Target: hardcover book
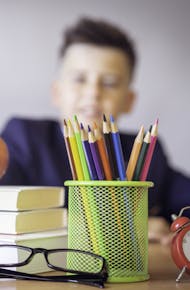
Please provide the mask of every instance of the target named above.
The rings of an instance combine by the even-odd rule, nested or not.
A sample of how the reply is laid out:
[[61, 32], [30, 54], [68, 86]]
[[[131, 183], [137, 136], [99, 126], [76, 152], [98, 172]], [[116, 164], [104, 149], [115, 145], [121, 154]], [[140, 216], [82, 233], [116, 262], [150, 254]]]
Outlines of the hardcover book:
[[15, 211], [18, 210], [24, 210], [41, 209], [55, 207], [63, 207], [65, 202], [65, 196], [64, 187], [37, 186], [0, 186], [0, 210], [11, 210]]

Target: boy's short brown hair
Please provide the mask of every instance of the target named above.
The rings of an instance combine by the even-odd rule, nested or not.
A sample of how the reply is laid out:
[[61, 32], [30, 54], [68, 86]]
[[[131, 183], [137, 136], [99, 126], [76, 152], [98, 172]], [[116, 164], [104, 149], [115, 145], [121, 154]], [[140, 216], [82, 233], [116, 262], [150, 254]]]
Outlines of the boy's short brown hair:
[[63, 57], [67, 48], [73, 44], [82, 43], [90, 44], [94, 44], [100, 46], [109, 46], [120, 49], [125, 53], [129, 61], [130, 65], [131, 76], [133, 75], [136, 62], [136, 54], [133, 42], [126, 33], [125, 33], [119, 28], [115, 25], [103, 20], [97, 20], [85, 17], [80, 19], [72, 26], [66, 29], [63, 36], [63, 42], [60, 49], [60, 57]]

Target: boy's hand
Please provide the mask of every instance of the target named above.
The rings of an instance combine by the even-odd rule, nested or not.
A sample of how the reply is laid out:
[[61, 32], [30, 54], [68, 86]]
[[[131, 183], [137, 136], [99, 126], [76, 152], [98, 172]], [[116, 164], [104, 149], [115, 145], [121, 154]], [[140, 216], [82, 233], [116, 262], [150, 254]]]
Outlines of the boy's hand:
[[8, 166], [9, 156], [7, 146], [3, 140], [4, 139], [0, 138], [0, 178], [4, 175]]
[[170, 228], [169, 225], [165, 219], [161, 217], [149, 217], [148, 224], [148, 236], [149, 242], [157, 242], [163, 245], [169, 245], [171, 242], [173, 235], [174, 234], [170, 232]]

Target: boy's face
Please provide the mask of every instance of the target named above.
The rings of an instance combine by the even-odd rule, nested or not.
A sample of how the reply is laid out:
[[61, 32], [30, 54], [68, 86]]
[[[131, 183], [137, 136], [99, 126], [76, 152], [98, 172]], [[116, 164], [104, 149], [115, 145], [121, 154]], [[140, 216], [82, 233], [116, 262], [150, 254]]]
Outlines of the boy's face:
[[95, 45], [85, 44], [74, 44], [68, 48], [62, 62], [58, 79], [54, 82], [53, 89], [53, 97], [54, 103], [61, 113], [61, 118], [72, 119], [74, 115], [77, 115], [78, 120], [85, 125], [92, 125], [95, 120], [100, 125], [104, 113], [108, 118], [111, 113], [116, 119], [120, 113], [127, 112], [130, 110], [133, 100], [134, 94], [129, 89], [130, 71], [128, 61], [124, 53], [118, 49], [116, 49], [109, 47], [100, 47]]

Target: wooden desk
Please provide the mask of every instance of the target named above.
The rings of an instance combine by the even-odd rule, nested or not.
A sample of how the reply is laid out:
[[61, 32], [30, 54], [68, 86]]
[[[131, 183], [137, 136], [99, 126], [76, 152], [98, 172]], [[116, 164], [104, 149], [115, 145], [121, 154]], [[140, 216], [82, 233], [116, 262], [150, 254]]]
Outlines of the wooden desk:
[[[157, 244], [151, 244], [149, 247], [149, 266], [150, 280], [142, 282], [133, 283], [129, 283], [111, 284], [109, 283], [105, 284], [105, 289], [118, 290], [128, 290], [126, 289], [135, 290], [148, 290], [152, 289], [156, 290], [165, 289], [163, 290], [184, 289], [190, 289], [190, 275], [184, 274], [180, 283], [176, 283], [175, 280], [179, 272], [179, 271], [172, 261], [170, 254], [170, 249], [164, 247]], [[75, 284], [76, 283], [59, 283], [45, 282], [10, 280], [4, 281], [0, 279], [0, 289], [7, 290], [50, 290], [48, 289], [57, 290], [66, 290], [73, 289], [86, 290], [99, 289], [94, 287]]]

